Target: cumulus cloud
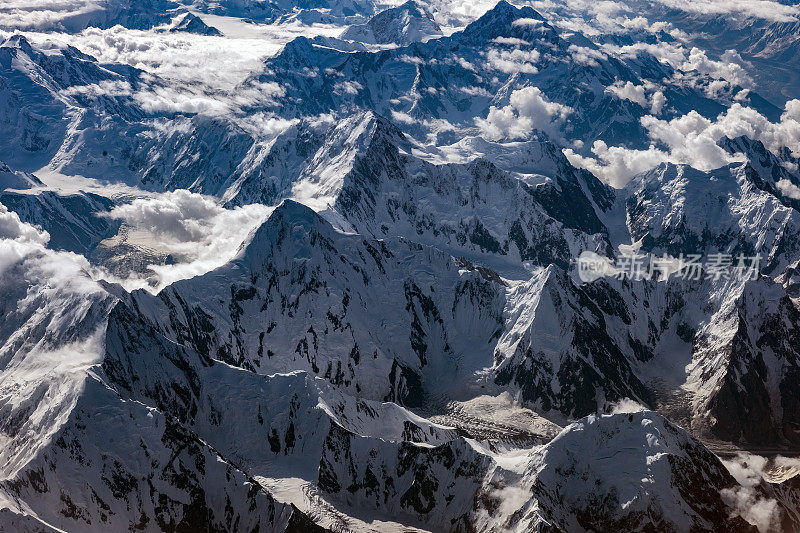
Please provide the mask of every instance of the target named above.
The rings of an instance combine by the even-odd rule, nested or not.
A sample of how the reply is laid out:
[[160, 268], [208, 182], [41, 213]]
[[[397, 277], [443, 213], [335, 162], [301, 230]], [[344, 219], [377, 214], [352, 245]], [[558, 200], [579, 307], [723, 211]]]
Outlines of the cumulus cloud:
[[649, 115], [642, 117], [641, 121], [653, 143], [647, 150], [633, 150], [622, 147], [610, 147], [602, 141], [595, 141], [591, 150], [594, 157], [582, 156], [569, 149], [564, 152], [573, 164], [586, 168], [608, 183], [618, 187], [623, 185], [634, 175], [666, 161], [687, 164], [702, 170], [710, 170], [732, 162], [741, 161], [742, 157], [728, 153], [716, 144], [722, 138], [744, 136], [763, 142], [767, 148], [775, 152], [784, 147], [789, 149], [795, 157], [800, 156], [800, 100], [790, 100], [787, 104], [779, 122], [773, 123], [754, 109], [736, 103], [714, 120], [703, 117], [695, 111], [668, 121]]
[[356, 95], [365, 88], [357, 81], [342, 81], [338, 82], [334, 85], [334, 92], [340, 94]]
[[287, 89], [275, 82], [261, 82], [252, 80], [238, 87], [232, 97], [232, 101], [238, 106], [248, 106], [265, 105], [274, 106], [278, 105], [280, 98], [284, 97]]
[[58, 29], [62, 27], [65, 21], [89, 16], [102, 10], [100, 2], [91, 0], [4, 0], [0, 5], [0, 28], [4, 28], [24, 30], [49, 29]]
[[740, 516], [749, 523], [756, 526], [760, 533], [767, 533], [776, 530], [774, 526], [779, 521], [778, 503], [776, 500], [762, 497], [751, 488], [747, 487], [736, 487], [721, 490], [721, 497], [726, 504], [734, 509], [733, 516]]
[[[637, 42], [629, 45], [621, 46], [610, 44], [603, 45], [603, 50], [621, 58], [635, 58], [643, 53], [650, 55], [668, 64], [678, 70], [674, 75], [674, 83], [698, 86], [699, 81], [712, 80], [701, 87], [710, 98], [717, 98], [724, 92], [736, 87], [744, 89], [736, 95], [742, 100], [754, 86], [754, 81], [747, 71], [753, 67], [734, 50], [727, 50], [716, 60], [709, 58], [705, 51], [695, 47], [688, 51], [681, 43], [657, 43]], [[657, 100], [663, 102], [663, 93]], [[661, 110], [654, 101], [655, 108]]]
[[635, 413], [647, 410], [647, 408], [636, 401], [628, 398], [622, 398], [620, 401], [608, 404], [604, 410], [609, 414], [626, 414]]
[[129, 96], [133, 93], [130, 83], [125, 80], [103, 80], [96, 84], [80, 85], [73, 86], [66, 89], [60, 93], [66, 96], [82, 95], [92, 97], [108, 96], [112, 97], [121, 96]]
[[459, 90], [469, 96], [474, 97], [478, 96], [483, 97], [491, 98], [492, 94], [486, 89], [482, 87], [476, 87], [473, 86], [469, 87], [461, 87]]
[[578, 167], [585, 168], [607, 183], [615, 187], [622, 187], [635, 175], [648, 170], [669, 159], [669, 154], [652, 146], [645, 150], [633, 150], [622, 147], [609, 147], [603, 140], [598, 140], [593, 143], [591, 150], [594, 157], [585, 157], [568, 148], [563, 151], [571, 164]]
[[617, 82], [610, 86], [606, 87], [606, 91], [615, 95], [619, 98], [624, 100], [628, 100], [638, 104], [642, 107], [648, 107], [644, 85], [636, 85], [629, 81], [625, 82], [627, 83]]
[[531, 44], [527, 41], [521, 39], [513, 37], [504, 37], [500, 36], [493, 39], [492, 42], [498, 44], [514, 46], [524, 46]]
[[133, 98], [145, 112], [153, 113], [161, 112], [220, 115], [227, 113], [231, 108], [224, 102], [203, 94], [172, 87], [153, 87], [153, 88], [135, 93]]
[[[9, 290], [14, 285], [26, 287], [29, 302], [37, 302], [35, 293], [48, 292], [47, 301], [57, 301], [57, 296], [63, 293], [89, 294], [102, 290], [91, 277], [92, 268], [83, 256], [69, 252], [58, 252], [45, 248], [50, 238], [48, 233], [30, 224], [21, 221], [17, 214], [8, 210], [4, 205], [0, 204], [0, 285]], [[54, 313], [61, 313], [65, 310], [56, 308]]]
[[536, 26], [543, 24], [541, 20], [529, 18], [519, 18], [512, 21], [512, 26], [518, 27], [521, 26], [529, 26], [527, 27]]
[[658, 43], [636, 42], [632, 44], [626, 45], [603, 44], [602, 48], [604, 51], [624, 59], [636, 58], [642, 54], [647, 54], [656, 58], [666, 63], [674, 68], [679, 68], [686, 65], [687, 61], [687, 52], [684, 46], [679, 43], [668, 43], [662, 42]]
[[436, 21], [442, 26], [455, 28], [462, 27], [481, 16], [497, 4], [497, 0], [473, 0], [466, 2], [459, 0], [428, 0], [426, 3], [432, 12]]
[[229, 38], [204, 36], [185, 33], [176, 34], [127, 29], [120, 25], [107, 29], [89, 28], [77, 34], [47, 34], [46, 38], [60, 40], [96, 57], [100, 62], [127, 64], [166, 79], [172, 79], [220, 90], [229, 90], [242, 82], [252, 73], [261, 68], [264, 57], [276, 53], [283, 43], [265, 39]]
[[476, 119], [476, 124], [484, 135], [491, 140], [525, 138], [535, 129], [540, 130], [555, 138], [561, 138], [560, 128], [573, 109], [567, 106], [548, 100], [538, 87], [527, 87], [513, 91], [510, 97], [509, 105], [499, 108], [492, 105], [486, 119]]
[[408, 114], [404, 112], [392, 110], [391, 115], [392, 120], [398, 123], [409, 125], [413, 125], [418, 122], [415, 118]]
[[662, 91], [658, 90], [659, 91], [654, 92], [651, 98], [651, 105], [650, 110], [651, 114], [656, 115], [660, 114], [663, 109], [666, 102], [666, 97]]
[[[241, 23], [245, 28], [237, 28], [236, 37], [217, 37], [180, 33], [134, 30], [118, 26], [107, 29], [89, 28], [77, 33], [25, 33], [33, 45], [45, 49], [72, 46], [98, 59], [99, 63], [113, 63], [129, 65], [143, 71], [134, 89], [127, 80], [122, 79], [72, 87], [63, 92], [65, 97], [76, 96], [97, 97], [101, 96], [130, 97], [148, 113], [176, 112], [242, 116], [242, 108], [257, 106], [277, 106], [285, 93], [285, 88], [276, 82], [261, 82], [253, 78], [251, 74], [263, 71], [263, 58], [278, 52], [283, 44], [296, 34], [291, 32], [273, 34], [275, 30], [250, 30], [251, 25]], [[307, 27], [310, 35], [317, 30]], [[257, 38], [253, 32], [265, 37]]]
[[721, 56], [719, 61], [709, 59], [704, 51], [694, 47], [690, 51], [686, 60], [680, 67], [683, 71], [695, 71], [703, 75], [708, 76], [716, 80], [709, 85], [706, 91], [710, 97], [716, 97], [725, 84], [718, 83], [723, 80], [732, 86], [751, 90], [754, 86], [753, 81], [746, 69], [751, 67], [735, 50], [728, 50]]
[[489, 50], [486, 56], [486, 69], [499, 71], [510, 74], [517, 73], [526, 73], [534, 74], [539, 71], [535, 65], [540, 60], [540, 52], [535, 49], [526, 50], [518, 49], [509, 50], [505, 49], [493, 49]]
[[[277, 136], [285, 131], [290, 127], [300, 122], [299, 119], [288, 119], [274, 115], [274, 113], [260, 112], [248, 114], [239, 121], [239, 125], [246, 131], [255, 137], [267, 142], [274, 140]], [[320, 116], [316, 120], [322, 120], [326, 117]]]
[[[211, 198], [184, 190], [178, 190], [146, 198], [139, 198], [127, 204], [116, 206], [107, 216], [123, 223], [129, 244], [142, 246], [173, 257], [175, 264], [154, 264], [149, 266], [155, 277], [147, 282], [151, 289], [158, 289], [172, 282], [205, 273], [224, 264], [232, 259], [254, 229], [264, 221], [271, 209], [261, 205], [251, 205], [229, 209], [220, 206]], [[122, 281], [126, 288], [145, 287], [145, 280], [134, 278]]]

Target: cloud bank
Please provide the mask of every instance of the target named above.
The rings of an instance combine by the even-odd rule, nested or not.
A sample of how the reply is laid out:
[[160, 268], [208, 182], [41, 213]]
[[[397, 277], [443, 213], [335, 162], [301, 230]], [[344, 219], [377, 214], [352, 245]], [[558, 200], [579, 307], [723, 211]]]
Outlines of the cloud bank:
[[229, 209], [220, 206], [211, 198], [184, 190], [177, 190], [152, 197], [136, 199], [130, 203], [115, 207], [107, 216], [120, 221], [128, 230], [128, 243], [154, 250], [162, 254], [171, 254], [175, 264], [151, 264], [148, 268], [154, 275], [146, 281], [136, 277], [121, 281], [126, 288], [148, 287], [152, 290], [157, 290], [175, 281], [199, 275], [223, 265], [232, 259], [249, 236], [266, 218], [272, 209], [262, 205], [251, 205]]
[[647, 130], [652, 143], [646, 150], [634, 150], [619, 146], [609, 147], [604, 141], [595, 141], [591, 149], [593, 156], [583, 156], [569, 149], [564, 152], [573, 164], [587, 169], [614, 187], [622, 187], [635, 175], [664, 162], [687, 164], [701, 170], [710, 170], [743, 159], [724, 150], [716, 144], [722, 138], [744, 136], [761, 141], [769, 149], [775, 152], [786, 146], [796, 158], [800, 155], [800, 100], [792, 100], [787, 103], [779, 122], [773, 123], [754, 109], [735, 103], [726, 111], [713, 120], [703, 117], [695, 111], [668, 121], [649, 115], [642, 117], [641, 123]]

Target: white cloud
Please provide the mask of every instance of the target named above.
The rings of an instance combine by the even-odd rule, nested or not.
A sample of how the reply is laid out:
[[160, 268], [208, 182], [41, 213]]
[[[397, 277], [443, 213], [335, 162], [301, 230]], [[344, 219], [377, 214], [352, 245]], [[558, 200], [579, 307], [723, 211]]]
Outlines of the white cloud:
[[609, 414], [626, 414], [635, 413], [647, 410], [647, 408], [636, 401], [628, 398], [624, 398], [619, 401], [608, 405], [605, 410]]
[[549, 101], [538, 87], [526, 87], [515, 91], [510, 95], [509, 105], [499, 108], [492, 106], [486, 119], [476, 119], [476, 124], [485, 136], [491, 140], [525, 138], [535, 129], [540, 130], [555, 138], [561, 138], [560, 128], [568, 116], [573, 110], [568, 106]]
[[22, 222], [16, 213], [8, 210], [5, 205], [0, 204], [0, 239], [7, 240], [8, 239], [26, 243], [37, 243], [43, 246], [49, 242], [50, 237], [47, 231], [42, 230], [26, 223]]
[[145, 112], [151, 113], [166, 112], [189, 113], [193, 114], [200, 113], [214, 115], [222, 115], [230, 112], [230, 108], [225, 102], [203, 94], [172, 87], [153, 87], [148, 90], [140, 91], [134, 94], [133, 99]]
[[695, 111], [668, 121], [648, 115], [640, 119], [654, 144], [646, 150], [633, 150], [622, 147], [608, 147], [603, 141], [596, 141], [592, 148], [593, 157], [582, 156], [570, 150], [564, 151], [573, 164], [588, 169], [607, 182], [615, 186], [623, 186], [633, 175], [651, 168], [664, 161], [687, 164], [702, 170], [709, 170], [743, 159], [738, 156], [729, 154], [716, 143], [725, 136], [731, 138], [744, 136], [763, 142], [767, 148], [775, 152], [784, 147], [788, 148], [796, 158], [800, 155], [800, 100], [790, 100], [787, 104], [779, 122], [773, 123], [754, 109], [735, 103], [726, 111], [713, 120], [705, 118]]
[[501, 50], [493, 48], [489, 50], [486, 56], [487, 61], [486, 66], [488, 70], [495, 70], [510, 74], [521, 72], [526, 73], [534, 74], [539, 71], [535, 65], [540, 59], [540, 53], [537, 49], [523, 50], [519, 49], [509, 50], [505, 49]]
[[261, 82], [252, 80], [247, 83], [238, 87], [232, 96], [231, 100], [238, 106], [247, 106], [266, 105], [273, 106], [278, 104], [280, 98], [285, 96], [286, 91], [284, 87], [275, 82]]
[[[722, 460], [725, 467], [741, 486], [722, 490], [721, 494], [723, 501], [734, 509], [733, 516], [740, 516], [750, 523], [756, 526], [760, 533], [766, 533], [774, 530], [779, 520], [778, 505], [777, 501], [760, 495], [757, 487], [765, 481], [772, 481], [766, 473], [768, 459], [756, 455], [740, 452], [736, 457], [729, 460]], [[779, 456], [773, 460], [779, 465], [788, 461]], [[792, 466], [796, 466], [796, 460], [788, 460]]]
[[[266, 38], [251, 38], [252, 30], [243, 30], [244, 37], [211, 37], [186, 33], [176, 34], [165, 32], [134, 30], [117, 26], [107, 29], [89, 28], [78, 33], [25, 33], [32, 44], [43, 49], [61, 48], [71, 45], [105, 63], [129, 65], [143, 71], [135, 90], [123, 79], [73, 87], [64, 92], [64, 96], [83, 95], [92, 97], [103, 96], [129, 96], [147, 112], [172, 112], [241, 115], [241, 107], [261, 105], [276, 106], [285, 94], [285, 88], [276, 82], [259, 82], [251, 76], [262, 71], [264, 58], [279, 51], [283, 43], [295, 35], [296, 31], [282, 33], [275, 30], [259, 30]], [[309, 35], [318, 30], [307, 27]]]
[[800, 199], [800, 187], [794, 184], [787, 179], [784, 178], [775, 183], [780, 192], [786, 196], [793, 199]]
[[101, 10], [100, 3], [96, 1], [86, 0], [4, 0], [0, 5], [0, 27], [23, 30], [48, 29], [59, 29], [65, 21], [71, 18], [86, 17], [90, 14]]
[[651, 105], [650, 110], [651, 114], [655, 115], [659, 115], [663, 109], [666, 102], [666, 97], [662, 91], [658, 90], [659, 91], [654, 92], [651, 98]]
[[[155, 287], [150, 283], [151, 288], [158, 289], [172, 282], [205, 273], [230, 261], [253, 230], [265, 220], [271, 209], [262, 205], [251, 205], [229, 209], [221, 207], [211, 198], [183, 190], [177, 190], [152, 197], [136, 199], [130, 203], [117, 206], [106, 216], [124, 222], [129, 243], [172, 255], [177, 263], [172, 265], [149, 265], [155, 276]], [[124, 281], [126, 288], [142, 287], [146, 285], [144, 280], [132, 278]]]
[[652, 146], [645, 150], [633, 150], [622, 147], [609, 147], [603, 140], [598, 140], [593, 143], [591, 150], [595, 157], [584, 157], [568, 148], [563, 151], [571, 164], [578, 167], [585, 168], [607, 183], [615, 187], [623, 187], [634, 175], [648, 170], [669, 159], [669, 154]]
[[475, 97], [476, 96], [487, 97], [491, 98], [491, 93], [487, 89], [480, 87], [461, 87], [459, 90], [469, 96]]
[[625, 82], [627, 83], [617, 82], [610, 86], [606, 87], [606, 91], [615, 95], [619, 98], [624, 100], [628, 100], [638, 104], [642, 107], [648, 107], [644, 85], [636, 85], [629, 81]]
[[569, 52], [573, 61], [581, 65], [595, 67], [599, 66], [599, 60], [606, 60], [607, 56], [600, 50], [592, 48], [579, 46], [572, 43], [568, 48], [568, 52]]
[[391, 115], [392, 120], [396, 122], [408, 125], [413, 125], [418, 122], [415, 118], [408, 114], [403, 112], [392, 110]]
[[603, 44], [602, 49], [609, 53], [624, 59], [629, 58], [635, 58], [643, 53], [648, 54], [666, 63], [674, 68], [679, 68], [687, 63], [687, 50], [679, 43], [669, 43], [661, 42], [657, 44], [642, 42], [637, 42], [632, 44], [621, 46], [609, 44]]
[[78, 85], [70, 87], [60, 93], [66, 96], [83, 95], [92, 97], [107, 96], [113, 97], [120, 96], [129, 96], [133, 93], [129, 81], [119, 80], [103, 80], [96, 84], [82, 85]]
[[444, 27], [450, 26], [454, 29], [465, 25], [481, 16], [497, 4], [497, 0], [472, 0], [468, 2], [461, 0], [428, 0], [426, 3], [430, 8], [437, 22]]
[[272, 140], [293, 125], [299, 123], [299, 119], [286, 119], [275, 115], [271, 113], [258, 112], [247, 115], [240, 120], [239, 125], [246, 131], [257, 138], [268, 141]]
[[657, 0], [663, 4], [685, 11], [708, 15], [739, 15], [750, 16], [780, 22], [791, 22], [796, 21], [800, 12], [797, 5], [787, 5], [771, 0]]
[[543, 23], [541, 20], [529, 18], [519, 18], [512, 21], [512, 26], [518, 27], [521, 26], [537, 26]]
[[402, 54], [398, 59], [399, 61], [412, 64], [421, 65], [425, 65], [425, 60], [419, 57], [411, 56], [406, 54]]
[[[11, 291], [9, 285], [17, 284], [26, 287], [27, 296], [26, 300], [33, 305], [41, 305], [41, 300], [37, 300], [37, 294], [46, 292], [48, 301], [57, 301], [56, 296], [63, 293], [76, 293], [87, 294], [101, 291], [99, 287], [90, 277], [92, 268], [83, 256], [69, 252], [58, 252], [45, 248], [50, 237], [47, 232], [20, 220], [16, 213], [10, 211], [0, 203], [0, 277], [2, 286]], [[56, 309], [54, 313], [63, 313], [64, 309]]]
[[766, 498], [758, 494], [753, 488], [745, 487], [735, 487], [722, 490], [720, 494], [724, 502], [734, 509], [733, 516], [740, 516], [749, 523], [756, 526], [760, 533], [768, 533], [776, 530], [774, 526], [779, 522], [778, 502], [773, 499]]
[[531, 44], [527, 41], [521, 39], [513, 37], [504, 37], [500, 36], [493, 39], [492, 42], [498, 44], [514, 46], [526, 46]]
[[357, 81], [343, 81], [341, 82], [337, 82], [334, 86], [334, 92], [340, 94], [356, 95], [365, 88]]
[[470, 71], [477, 72], [477, 68], [471, 63], [462, 57], [458, 56], [455, 60], [455, 62], [463, 68]]
[[716, 83], [712, 82], [706, 91], [711, 98], [717, 96], [722, 89], [726, 88], [726, 84], [718, 83], [722, 80], [734, 87], [738, 86], [747, 89], [752, 89], [754, 84], [746, 69], [751, 66], [744, 61], [738, 53], [732, 50], [728, 50], [721, 56], [719, 61], [709, 59], [704, 51], [695, 47], [690, 50], [687, 60], [679, 67], [684, 71], [695, 71], [701, 74], [716, 79]]

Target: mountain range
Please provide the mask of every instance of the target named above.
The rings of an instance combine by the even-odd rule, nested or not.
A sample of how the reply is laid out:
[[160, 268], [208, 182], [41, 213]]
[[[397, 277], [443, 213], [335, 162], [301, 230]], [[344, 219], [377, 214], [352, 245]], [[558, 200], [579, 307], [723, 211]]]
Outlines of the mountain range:
[[[384, 4], [360, 1], [157, 3], [130, 0], [47, 18], [38, 28], [0, 34], [0, 480], [0, 531], [489, 531], [800, 531], [797, 453], [800, 445], [800, 182], [796, 83], [777, 93], [764, 64], [791, 64], [796, 23], [738, 14], [735, 20], [663, 4], [623, 3], [649, 19], [623, 32], [575, 22], [581, 7], [570, 3], [549, 10], [501, 1], [454, 28], [462, 12], [447, 2]], [[153, 67], [144, 54], [230, 46], [230, 63], [210, 65], [190, 84]], [[615, 266], [634, 253], [646, 268], [695, 256], [702, 259], [695, 277], [680, 269], [662, 276], [581, 278], [581, 257]], [[225, 86], [215, 79], [255, 42], [252, 32], [283, 41]], [[756, 265], [747, 277], [714, 272], [713, 257]], [[99, 34], [110, 50], [113, 38], [127, 39], [126, 54], [89, 47]]]

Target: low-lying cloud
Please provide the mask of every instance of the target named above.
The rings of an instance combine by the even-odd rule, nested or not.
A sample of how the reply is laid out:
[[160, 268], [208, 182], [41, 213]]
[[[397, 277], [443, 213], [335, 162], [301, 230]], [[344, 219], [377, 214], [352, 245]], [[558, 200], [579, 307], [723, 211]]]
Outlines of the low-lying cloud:
[[132, 278], [122, 282], [128, 288], [147, 286], [156, 290], [175, 281], [202, 274], [223, 265], [232, 259], [254, 229], [262, 223], [272, 210], [264, 205], [251, 205], [229, 209], [221, 207], [211, 198], [184, 190], [179, 190], [137, 200], [116, 207], [106, 216], [121, 221], [128, 231], [130, 244], [146, 247], [162, 254], [171, 254], [174, 264], [153, 264], [148, 267], [155, 277], [148, 280]]

